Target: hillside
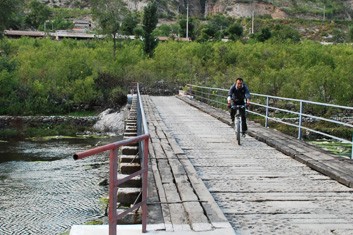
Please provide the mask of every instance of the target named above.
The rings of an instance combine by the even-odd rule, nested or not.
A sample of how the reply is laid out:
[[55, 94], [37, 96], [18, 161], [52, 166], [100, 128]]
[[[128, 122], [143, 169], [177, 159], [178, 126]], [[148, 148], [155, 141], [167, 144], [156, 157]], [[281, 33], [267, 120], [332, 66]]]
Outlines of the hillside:
[[[353, 0], [266, 0], [189, 0], [189, 10], [190, 16], [203, 17], [214, 14], [221, 13], [237, 18], [242, 17], [250, 17], [253, 11], [255, 15], [268, 15], [275, 19], [291, 18], [312, 19], [318, 19], [347, 20], [351, 20], [353, 16]], [[166, 18], [174, 18], [181, 14], [185, 14], [187, 5], [185, 0], [158, 0], [160, 15]], [[53, 7], [89, 8], [89, 0], [78, 0], [74, 1], [66, 0], [39, 0]], [[142, 11], [150, 0], [124, 0], [132, 11], [133, 10]]]

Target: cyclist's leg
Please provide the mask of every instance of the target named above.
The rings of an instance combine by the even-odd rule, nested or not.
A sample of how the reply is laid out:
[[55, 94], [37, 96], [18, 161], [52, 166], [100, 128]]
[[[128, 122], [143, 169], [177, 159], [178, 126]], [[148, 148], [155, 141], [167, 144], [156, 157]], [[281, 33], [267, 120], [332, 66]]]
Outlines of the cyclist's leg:
[[230, 110], [230, 114], [232, 122], [233, 124], [234, 122], [236, 110], [232, 108]]

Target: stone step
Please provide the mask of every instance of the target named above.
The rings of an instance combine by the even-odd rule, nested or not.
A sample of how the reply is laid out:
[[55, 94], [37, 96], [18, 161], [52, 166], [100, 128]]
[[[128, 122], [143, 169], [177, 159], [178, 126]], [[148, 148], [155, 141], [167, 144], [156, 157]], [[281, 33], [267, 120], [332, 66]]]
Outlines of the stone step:
[[122, 155], [136, 155], [138, 152], [138, 147], [136, 146], [123, 146], [121, 150], [122, 150]]
[[[141, 206], [140, 208], [135, 211], [136, 212], [131, 212], [127, 214], [122, 218], [117, 220], [117, 224], [142, 224], [142, 215]], [[117, 213], [119, 214], [124, 212], [125, 210], [123, 208], [119, 209], [121, 208], [117, 209]]]
[[[139, 142], [134, 142], [136, 143], [129, 144], [128, 146], [134, 147], [138, 147], [139, 146]], [[135, 136], [124, 136], [123, 138], [124, 140], [128, 140], [134, 137], [137, 137]]]
[[141, 192], [141, 188], [136, 188], [130, 187], [128, 188], [120, 188], [118, 189], [117, 200], [120, 205], [127, 206], [129, 206], [135, 203], [137, 203], [141, 201], [142, 194], [139, 192]]
[[137, 136], [137, 132], [127, 132], [129, 133], [124, 133], [124, 138], [127, 137], [136, 137]]
[[131, 120], [127, 122], [125, 122], [126, 127], [127, 126], [135, 126], [136, 128], [137, 124], [135, 120]]
[[140, 163], [140, 159], [138, 155], [121, 155], [119, 158], [119, 162], [122, 163]]
[[128, 127], [135, 127], [135, 129], [137, 125], [135, 120], [129, 120], [131, 121], [125, 122], [125, 126]]
[[137, 132], [137, 128], [135, 127], [131, 127], [127, 126], [125, 129], [125, 133], [129, 133], [133, 132], [136, 133]]
[[[142, 186], [141, 176], [137, 176], [135, 177], [134, 177], [128, 181], [127, 181], [117, 187], [121, 188], [130, 188], [128, 187], [137, 188], [141, 188]], [[119, 180], [125, 179], [123, 178], [130, 176], [127, 174], [118, 174], [118, 176], [117, 176]]]
[[141, 168], [140, 164], [138, 163], [120, 163], [119, 166], [119, 172], [122, 174], [131, 174], [135, 172], [140, 170]]

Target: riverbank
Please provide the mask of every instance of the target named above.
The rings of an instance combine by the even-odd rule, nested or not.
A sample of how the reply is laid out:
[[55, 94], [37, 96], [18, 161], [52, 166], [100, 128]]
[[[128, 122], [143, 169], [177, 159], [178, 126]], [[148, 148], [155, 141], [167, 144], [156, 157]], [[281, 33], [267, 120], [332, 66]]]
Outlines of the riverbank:
[[127, 114], [127, 107], [125, 106], [118, 110], [108, 109], [95, 116], [19, 116], [0, 116], [0, 140], [21, 140], [31, 138], [54, 136], [63, 136], [96, 135], [109, 134], [113, 133], [119, 135], [123, 133], [124, 125], [124, 120]]

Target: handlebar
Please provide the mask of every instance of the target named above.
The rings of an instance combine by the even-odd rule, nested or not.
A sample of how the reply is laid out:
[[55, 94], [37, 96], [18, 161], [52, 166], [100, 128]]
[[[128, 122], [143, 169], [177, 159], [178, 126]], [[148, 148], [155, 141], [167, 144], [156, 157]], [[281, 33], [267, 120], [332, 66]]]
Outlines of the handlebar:
[[243, 104], [245, 105], [233, 105], [232, 104], [231, 109], [235, 109], [246, 108], [250, 105], [247, 104]]

